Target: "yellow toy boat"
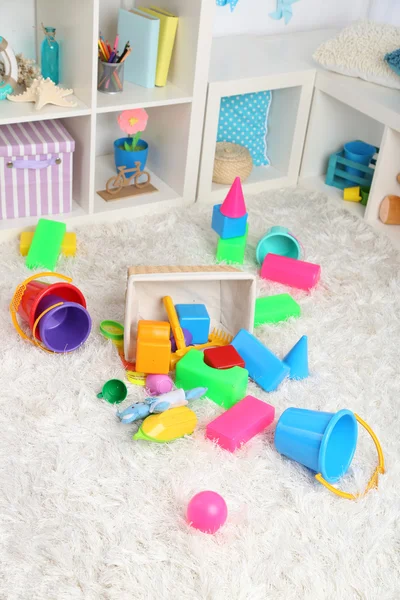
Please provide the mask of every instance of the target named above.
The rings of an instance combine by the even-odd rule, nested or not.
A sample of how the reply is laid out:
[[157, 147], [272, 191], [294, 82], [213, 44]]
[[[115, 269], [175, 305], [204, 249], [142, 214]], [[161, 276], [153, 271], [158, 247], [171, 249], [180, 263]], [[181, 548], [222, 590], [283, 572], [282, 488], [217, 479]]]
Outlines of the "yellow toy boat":
[[133, 437], [133, 439], [140, 439], [160, 443], [168, 442], [193, 433], [197, 423], [197, 417], [195, 413], [185, 406], [170, 409], [160, 414], [154, 414], [146, 418], [139, 429]]

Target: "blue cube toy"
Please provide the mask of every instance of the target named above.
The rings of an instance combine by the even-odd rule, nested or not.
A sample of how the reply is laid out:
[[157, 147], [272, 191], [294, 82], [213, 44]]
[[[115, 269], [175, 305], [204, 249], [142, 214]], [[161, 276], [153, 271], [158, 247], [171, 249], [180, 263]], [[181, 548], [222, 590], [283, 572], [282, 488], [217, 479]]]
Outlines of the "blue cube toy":
[[254, 380], [262, 389], [268, 392], [274, 391], [279, 385], [285, 377], [289, 375], [290, 368], [257, 339], [245, 329], [241, 329], [231, 342], [231, 344], [238, 352], [245, 362], [245, 368], [248, 370], [250, 378]]
[[246, 234], [246, 227], [248, 216], [247, 212], [243, 217], [236, 218], [228, 217], [222, 214], [220, 209], [222, 204], [214, 205], [212, 217], [212, 229], [223, 239], [228, 239], [242, 236]]
[[175, 306], [181, 327], [189, 330], [193, 337], [192, 344], [200, 344], [208, 342], [209, 331], [210, 327], [210, 318], [204, 304], [196, 304], [178, 304]]

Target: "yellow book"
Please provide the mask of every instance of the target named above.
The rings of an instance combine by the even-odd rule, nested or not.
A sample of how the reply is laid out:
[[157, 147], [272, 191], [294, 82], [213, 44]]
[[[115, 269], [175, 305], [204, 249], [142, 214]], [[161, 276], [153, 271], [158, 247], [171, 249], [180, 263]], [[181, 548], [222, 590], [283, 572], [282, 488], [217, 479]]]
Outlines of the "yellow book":
[[166, 85], [176, 34], [178, 23], [178, 17], [170, 13], [163, 9], [151, 6], [150, 8], [139, 7], [140, 10], [160, 19], [160, 25], [157, 63], [155, 86], [164, 86]]

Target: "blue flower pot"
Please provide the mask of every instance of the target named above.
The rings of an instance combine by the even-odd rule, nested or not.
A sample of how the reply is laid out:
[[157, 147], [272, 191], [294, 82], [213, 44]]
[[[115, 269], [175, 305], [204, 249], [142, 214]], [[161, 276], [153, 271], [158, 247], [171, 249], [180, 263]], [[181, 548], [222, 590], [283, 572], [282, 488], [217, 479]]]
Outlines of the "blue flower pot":
[[139, 141], [137, 145], [144, 147], [140, 150], [132, 152], [122, 149], [125, 141], [130, 144], [132, 143], [132, 138], [119, 138], [114, 143], [114, 153], [116, 169], [118, 174], [118, 167], [125, 166], [127, 169], [134, 168], [137, 161], [140, 161], [140, 168], [143, 172], [145, 168], [148, 155], [148, 143], [141, 139]]

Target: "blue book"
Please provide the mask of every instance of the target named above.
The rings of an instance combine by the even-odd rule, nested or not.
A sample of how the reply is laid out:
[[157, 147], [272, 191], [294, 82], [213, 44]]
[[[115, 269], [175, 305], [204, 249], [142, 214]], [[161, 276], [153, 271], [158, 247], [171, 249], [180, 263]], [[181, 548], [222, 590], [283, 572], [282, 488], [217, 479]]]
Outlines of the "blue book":
[[135, 9], [129, 10], [119, 9], [118, 30], [120, 43], [129, 41], [132, 49], [132, 51], [125, 61], [124, 79], [129, 82], [149, 88], [154, 87], [155, 83], [157, 63], [160, 23], [159, 19], [134, 8]]

